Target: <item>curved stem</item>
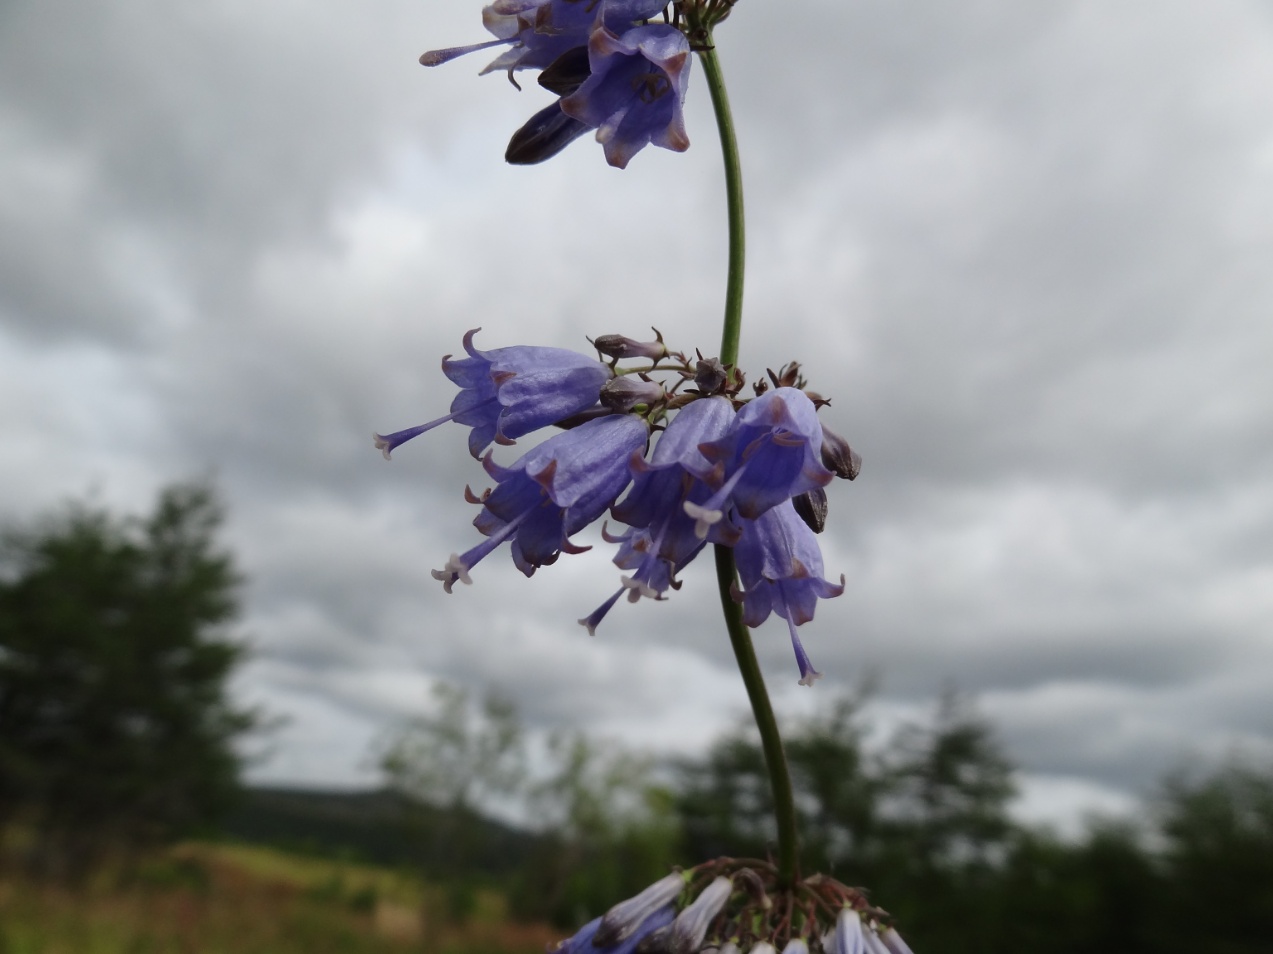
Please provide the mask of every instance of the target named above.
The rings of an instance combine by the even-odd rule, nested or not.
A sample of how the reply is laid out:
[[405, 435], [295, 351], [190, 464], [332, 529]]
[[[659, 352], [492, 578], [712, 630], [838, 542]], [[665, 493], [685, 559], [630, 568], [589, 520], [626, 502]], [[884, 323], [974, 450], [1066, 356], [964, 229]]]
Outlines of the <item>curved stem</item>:
[[[738, 573], [732, 548], [716, 544], [715, 553], [718, 582], [726, 626], [759, 731], [773, 793], [778, 840], [778, 883], [785, 888], [794, 885], [796, 875], [797, 829], [792, 783], [778, 727], [740, 605], [731, 597]], [[737, 365], [741, 329], [745, 263], [744, 207], [741, 169], [734, 126], [720, 66], [712, 41], [710, 24], [694, 21], [698, 8], [690, 4], [692, 34], [701, 39], [699, 53], [708, 84], [721, 140], [727, 196], [729, 236], [729, 258], [720, 361], [727, 365]]]
[[736, 573], [733, 549], [718, 543], [715, 547], [716, 568], [724, 616], [737, 663], [746, 689], [760, 736], [772, 787], [778, 839], [778, 881], [781, 886], [789, 887], [795, 883], [797, 828], [792, 785], [781, 737], [747, 627], [743, 621], [741, 606], [730, 596]]
[[741, 328], [745, 265], [745, 237], [742, 174], [733, 122], [720, 65], [711, 41], [711, 33], [707, 32], [706, 48], [698, 52], [706, 77], [721, 139], [727, 195], [729, 235], [729, 253], [724, 320], [719, 358], [725, 365], [737, 365]]

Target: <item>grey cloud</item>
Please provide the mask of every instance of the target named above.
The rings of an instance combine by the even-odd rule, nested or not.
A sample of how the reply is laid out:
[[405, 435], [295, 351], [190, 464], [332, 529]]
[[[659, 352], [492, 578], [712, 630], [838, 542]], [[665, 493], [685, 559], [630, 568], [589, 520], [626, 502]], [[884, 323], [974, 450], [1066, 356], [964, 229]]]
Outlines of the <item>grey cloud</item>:
[[[705, 557], [666, 604], [617, 607], [593, 640], [575, 623], [619, 585], [605, 545], [523, 579], [499, 553], [477, 569], [474, 587], [443, 595], [427, 572], [477, 539], [461, 488], [487, 482], [449, 424], [379, 461], [369, 436], [443, 415], [453, 393], [436, 368], [469, 327], [483, 326], [479, 347], [531, 341], [586, 350], [584, 336], [659, 327], [678, 348], [715, 348], [725, 253], [719, 159], [702, 84], [690, 93], [691, 152], [646, 151], [619, 175], [586, 139], [536, 170], [504, 167], [503, 141], [546, 95], [475, 75], [482, 61], [421, 70], [419, 51], [481, 39], [478, 6], [393, 3], [370, 10], [318, 4], [299, 12], [184, 3], [85, 8], [72, 21], [51, 5], [7, 10], [0, 36], [0, 166], [24, 186], [0, 199], [0, 373], [7, 506], [32, 505], [99, 478], [140, 507], [150, 486], [211, 467], [231, 497], [231, 540], [251, 578], [246, 625], [258, 650], [241, 691], [295, 715], [261, 772], [270, 778], [367, 779], [359, 747], [406, 712], [433, 677], [506, 689], [538, 728], [587, 723], [629, 739], [708, 739], [741, 706]], [[1269, 444], [1267, 222], [1273, 206], [1268, 160], [1273, 23], [1255, 3], [1194, 6], [838, 3], [806, 0], [773, 10], [743, 2], [717, 35], [743, 140], [752, 230], [743, 365], [752, 375], [796, 358], [834, 405], [822, 413], [866, 458], [861, 478], [833, 488], [826, 571], [849, 576], [846, 596], [823, 604], [804, 635], [827, 694], [871, 669], [884, 671], [883, 705], [917, 706], [948, 678], [981, 695], [1029, 770], [1135, 789], [1187, 752], [1273, 738], [1260, 704], [1268, 645]], [[775, 619], [757, 633], [757, 649], [782, 706], [803, 707], [785, 626]]]

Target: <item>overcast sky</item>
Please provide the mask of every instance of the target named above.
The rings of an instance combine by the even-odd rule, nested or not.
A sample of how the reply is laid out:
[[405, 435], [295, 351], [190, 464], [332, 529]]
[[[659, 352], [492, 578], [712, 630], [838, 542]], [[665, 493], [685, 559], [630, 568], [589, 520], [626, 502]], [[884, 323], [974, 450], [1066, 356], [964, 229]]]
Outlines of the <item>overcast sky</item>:
[[[484, 39], [477, 1], [167, 0], [91, 3], [7, 1], [0, 20], [0, 512], [18, 519], [90, 491], [118, 509], [145, 510], [162, 484], [211, 471], [231, 508], [227, 536], [249, 578], [244, 625], [255, 653], [234, 684], [239, 697], [290, 719], [252, 771], [259, 781], [350, 785], [375, 781], [369, 741], [425, 704], [431, 679], [511, 693], [534, 728], [581, 727], [658, 750], [694, 751], [739, 717], [745, 706], [705, 563], [667, 603], [617, 607], [593, 639], [575, 623], [618, 585], [609, 546], [563, 560], [525, 580], [502, 554], [447, 597], [428, 573], [477, 540], [462, 488], [485, 479], [465, 450], [465, 428], [447, 426], [381, 460], [368, 437], [444, 414], [453, 393], [438, 364], [474, 326], [485, 348], [524, 342], [588, 350], [585, 336], [661, 329], [675, 348], [717, 349], [726, 250], [720, 156], [698, 67], [688, 99], [689, 153], [647, 149], [620, 173], [587, 137], [544, 166], [514, 169], [501, 161], [509, 133], [550, 98], [530, 81], [520, 94], [499, 75], [478, 78], [484, 53], [426, 71], [421, 51]], [[828, 574], [848, 585], [802, 632], [823, 681], [801, 688], [783, 623], [772, 619], [755, 636], [779, 713], [791, 718], [878, 672], [877, 719], [922, 715], [948, 682], [973, 695], [1024, 772], [1027, 816], [1071, 819], [1087, 807], [1124, 808], [1170, 769], [1273, 756], [1273, 14], [1263, 1], [742, 0], [716, 35], [738, 122], [748, 200], [750, 265], [741, 363], [751, 377], [794, 359], [834, 405], [822, 415], [864, 455], [861, 478], [835, 484], [823, 546]]]

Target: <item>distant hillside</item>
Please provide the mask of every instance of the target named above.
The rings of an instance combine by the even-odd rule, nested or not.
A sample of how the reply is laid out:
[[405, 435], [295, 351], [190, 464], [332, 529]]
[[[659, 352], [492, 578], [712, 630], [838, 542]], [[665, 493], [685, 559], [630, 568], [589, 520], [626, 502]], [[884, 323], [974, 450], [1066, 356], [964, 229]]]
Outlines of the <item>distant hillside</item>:
[[[386, 865], [406, 865], [427, 870], [446, 864], [446, 840], [455, 838], [455, 817], [450, 813], [415, 804], [389, 790], [350, 792], [271, 787], [250, 787], [244, 790], [237, 808], [224, 821], [220, 829], [226, 837], [327, 857], [340, 857]], [[515, 870], [534, 849], [536, 836], [485, 818], [473, 817], [464, 820], [465, 858], [471, 872], [501, 875]]]

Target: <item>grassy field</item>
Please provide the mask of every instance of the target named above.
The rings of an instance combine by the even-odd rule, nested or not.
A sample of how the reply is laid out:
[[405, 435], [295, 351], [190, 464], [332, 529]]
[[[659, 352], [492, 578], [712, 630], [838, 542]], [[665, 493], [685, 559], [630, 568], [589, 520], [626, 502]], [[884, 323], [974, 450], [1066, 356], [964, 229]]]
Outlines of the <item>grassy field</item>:
[[255, 846], [198, 843], [182, 845], [142, 866], [126, 883], [111, 877], [74, 891], [0, 875], [0, 954], [316, 954], [380, 954], [384, 952], [427, 952], [431, 954], [539, 954], [560, 935], [545, 926], [516, 925], [508, 920], [499, 894], [479, 892], [473, 900], [472, 914], [463, 925], [449, 923], [445, 888], [423, 884], [412, 876], [382, 868], [313, 858]]

